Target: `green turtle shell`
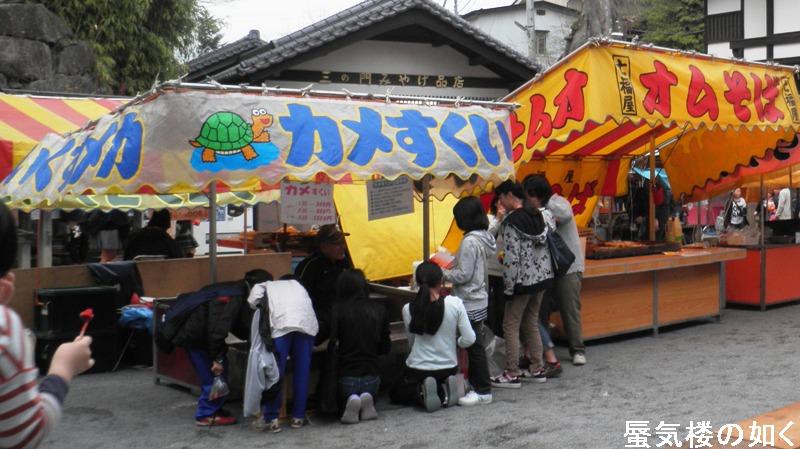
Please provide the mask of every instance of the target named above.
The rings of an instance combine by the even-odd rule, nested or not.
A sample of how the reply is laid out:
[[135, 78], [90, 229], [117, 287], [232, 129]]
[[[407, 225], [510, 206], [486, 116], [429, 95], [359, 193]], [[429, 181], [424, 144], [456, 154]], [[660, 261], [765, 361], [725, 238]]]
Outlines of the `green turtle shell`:
[[251, 126], [237, 114], [232, 112], [222, 111], [213, 114], [207, 118], [202, 127], [200, 134], [195, 140], [206, 148], [217, 151], [229, 151], [239, 149], [251, 143], [253, 139], [253, 134]]

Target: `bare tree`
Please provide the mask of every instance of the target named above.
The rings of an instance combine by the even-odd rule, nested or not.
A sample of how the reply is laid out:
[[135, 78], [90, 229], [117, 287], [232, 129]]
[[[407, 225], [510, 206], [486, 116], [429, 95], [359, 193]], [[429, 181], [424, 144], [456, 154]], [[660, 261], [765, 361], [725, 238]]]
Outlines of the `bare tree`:
[[581, 15], [573, 26], [573, 31], [565, 53], [569, 53], [582, 45], [588, 40], [593, 37], [607, 36], [613, 31], [624, 31], [619, 28], [618, 20], [630, 17], [640, 17], [643, 0], [584, 0]]

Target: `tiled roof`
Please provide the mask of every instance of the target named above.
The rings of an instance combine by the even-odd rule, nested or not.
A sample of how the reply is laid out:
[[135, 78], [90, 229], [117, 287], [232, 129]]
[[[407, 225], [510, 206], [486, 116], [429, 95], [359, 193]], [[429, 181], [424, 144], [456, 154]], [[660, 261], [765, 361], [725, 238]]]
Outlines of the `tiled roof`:
[[237, 66], [229, 68], [213, 76], [216, 80], [222, 81], [265, 69], [297, 56], [380, 22], [394, 17], [414, 9], [426, 12], [495, 51], [515, 61], [521, 65], [535, 72], [540, 68], [526, 57], [480, 30], [464, 19], [430, 0], [366, 0], [361, 3], [273, 42], [274, 48], [262, 52], [242, 62]]
[[200, 56], [188, 62], [188, 67], [191, 73], [199, 71], [230, 58], [234, 58], [245, 52], [261, 47], [266, 47], [270, 45], [269, 43], [260, 39], [260, 33], [256, 30], [252, 30], [243, 38], [227, 44], [217, 49]]
[[[473, 10], [463, 16], [465, 19], [469, 19], [491, 13], [506, 11], [512, 9], [525, 9], [527, 4], [523, 1], [504, 6], [493, 7]], [[534, 2], [534, 7], [539, 7], [550, 8], [563, 13], [576, 16], [581, 12], [573, 8], [561, 5], [550, 1], [542, 0], [538, 0]]]

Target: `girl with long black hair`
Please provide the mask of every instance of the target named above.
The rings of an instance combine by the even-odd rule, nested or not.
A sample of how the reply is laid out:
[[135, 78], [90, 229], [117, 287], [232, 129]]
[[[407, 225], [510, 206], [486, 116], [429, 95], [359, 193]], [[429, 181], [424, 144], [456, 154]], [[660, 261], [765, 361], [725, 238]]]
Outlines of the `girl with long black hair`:
[[457, 348], [469, 348], [475, 341], [475, 334], [470, 324], [462, 299], [452, 296], [443, 297], [441, 291], [443, 272], [439, 266], [430, 262], [424, 262], [416, 268], [415, 276], [419, 289], [414, 300], [403, 307], [402, 313], [411, 350], [406, 362], [406, 367], [403, 380], [392, 391], [391, 398], [394, 403], [411, 405], [422, 404], [430, 413], [444, 406], [451, 406], [457, 404], [460, 394], [455, 376], [458, 367]]
[[454, 217], [457, 225], [464, 233], [452, 269], [444, 270], [444, 280], [453, 284], [453, 294], [462, 299], [471, 325], [476, 335], [476, 342], [467, 349], [469, 364], [469, 380], [472, 390], [458, 402], [461, 406], [488, 404], [492, 402], [491, 382], [484, 340], [485, 336], [484, 322], [487, 318], [489, 294], [488, 287], [488, 260], [495, 257], [496, 247], [494, 236], [488, 232], [489, 222], [480, 199], [476, 197], [466, 197], [459, 200], [453, 208]]

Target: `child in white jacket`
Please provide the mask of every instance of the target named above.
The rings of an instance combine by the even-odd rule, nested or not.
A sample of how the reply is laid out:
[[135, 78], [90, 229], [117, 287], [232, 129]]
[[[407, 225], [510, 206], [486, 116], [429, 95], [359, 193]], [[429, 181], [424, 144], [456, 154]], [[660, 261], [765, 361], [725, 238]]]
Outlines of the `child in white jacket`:
[[[304, 424], [310, 376], [310, 368], [315, 336], [318, 332], [318, 324], [309, 295], [300, 283], [294, 280], [268, 281], [253, 287], [248, 298], [249, 305], [255, 309], [260, 301], [267, 301], [269, 316], [270, 333], [281, 378], [285, 375], [287, 360], [291, 355], [293, 366], [293, 401], [292, 416], [290, 424], [292, 428], [301, 428]], [[274, 433], [281, 431], [278, 416], [282, 397], [279, 393], [276, 397], [266, 402], [263, 407], [263, 419], [267, 430]]]

